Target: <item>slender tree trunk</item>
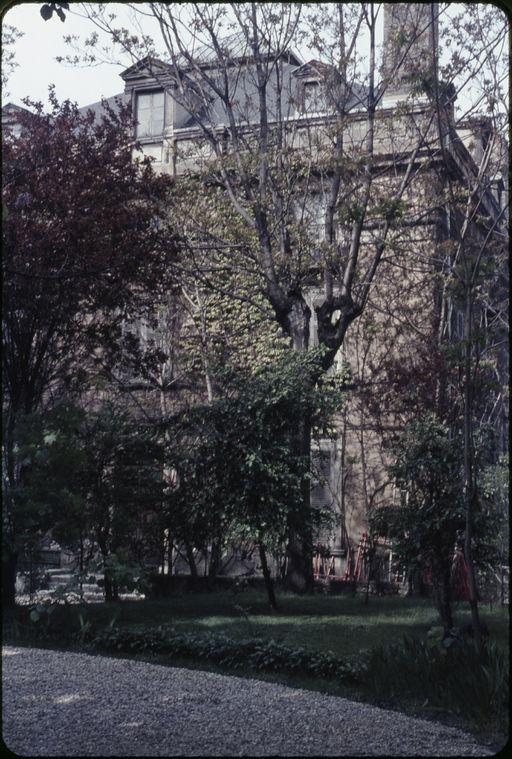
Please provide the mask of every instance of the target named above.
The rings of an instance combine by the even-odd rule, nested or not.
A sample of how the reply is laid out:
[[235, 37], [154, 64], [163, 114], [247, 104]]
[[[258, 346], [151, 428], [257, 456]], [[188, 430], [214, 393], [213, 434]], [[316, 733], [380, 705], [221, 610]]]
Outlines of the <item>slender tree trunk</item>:
[[445, 628], [448, 631], [453, 628], [453, 621], [451, 603], [451, 583], [450, 585], [451, 568], [448, 566], [444, 568], [441, 585], [441, 604], [443, 620]]
[[105, 601], [110, 602], [114, 600], [113, 583], [111, 578], [107, 570], [104, 574], [104, 581]]
[[277, 603], [275, 595], [274, 586], [270, 571], [269, 570], [265, 549], [261, 540], [258, 544], [259, 553], [263, 574], [270, 607], [274, 610], [277, 609]]
[[472, 318], [471, 285], [466, 281], [465, 286], [465, 335], [464, 378], [464, 501], [466, 516], [464, 548], [464, 553], [468, 575], [469, 601], [470, 606], [474, 639], [479, 655], [482, 653], [482, 642], [478, 603], [478, 596], [475, 565], [472, 550], [474, 514], [476, 502], [476, 495], [474, 485], [474, 462], [472, 416], [473, 409], [471, 365], [472, 337]]
[[220, 539], [213, 539], [211, 547], [210, 559], [208, 567], [208, 578], [213, 582], [215, 581], [219, 568], [221, 556], [221, 543]]
[[173, 561], [173, 546], [172, 537], [169, 532], [167, 539], [167, 557], [168, 571], [168, 575], [172, 575]]
[[367, 554], [368, 570], [367, 580], [366, 581], [364, 595], [364, 604], [367, 605], [369, 601], [370, 586], [375, 574], [375, 567], [374, 562], [376, 551], [375, 544], [373, 540], [371, 540], [369, 549]]
[[[310, 522], [311, 492], [309, 479], [303, 478], [300, 484], [300, 509], [290, 515], [287, 550], [287, 563], [286, 586], [288, 590], [298, 593], [312, 593], [314, 588], [313, 565], [313, 539]], [[302, 419], [297, 420], [296, 426], [294, 452], [296, 456], [309, 461], [311, 456], [311, 427], [309, 414], [305, 408]]]
[[443, 561], [440, 557], [432, 564], [432, 578], [434, 598], [443, 626], [445, 633], [448, 633], [453, 627], [453, 621], [451, 603], [451, 564], [449, 560]]
[[192, 586], [197, 589], [198, 583], [198, 573], [197, 566], [194, 555], [192, 546], [189, 541], [185, 541], [185, 546], [187, 559], [189, 566], [191, 574], [192, 582]]
[[3, 537], [1, 582], [2, 588], [2, 601], [4, 608], [13, 607], [15, 603], [16, 589], [16, 568], [19, 552], [16, 547], [16, 538], [14, 520], [14, 509], [13, 490], [20, 476], [20, 470], [15, 451], [16, 447], [15, 438], [16, 417], [11, 407], [7, 413], [7, 417], [4, 429], [3, 440], [2, 485], [2, 492], [3, 500], [2, 505]]
[[2, 553], [2, 603], [4, 609], [15, 607], [16, 565], [17, 567], [18, 552], [6, 547]]

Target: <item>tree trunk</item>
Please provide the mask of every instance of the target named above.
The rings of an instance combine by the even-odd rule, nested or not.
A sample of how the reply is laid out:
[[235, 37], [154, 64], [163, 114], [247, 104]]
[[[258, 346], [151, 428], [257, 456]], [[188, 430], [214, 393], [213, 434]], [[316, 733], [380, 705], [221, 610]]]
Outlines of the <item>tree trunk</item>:
[[470, 606], [474, 639], [479, 655], [482, 653], [482, 641], [478, 605], [478, 598], [476, 573], [472, 549], [474, 514], [477, 499], [474, 484], [473, 412], [473, 384], [471, 363], [472, 341], [472, 315], [471, 285], [466, 280], [465, 287], [465, 332], [464, 339], [465, 347], [464, 370], [464, 502], [466, 515], [464, 547], [464, 554], [468, 575], [469, 601]]
[[188, 541], [185, 541], [185, 546], [187, 559], [189, 566], [191, 574], [191, 583], [193, 588], [197, 588], [198, 584], [198, 572], [192, 546]]
[[210, 559], [208, 569], [208, 578], [213, 582], [215, 581], [218, 571], [220, 563], [221, 555], [221, 541], [218, 539], [213, 539], [211, 547]]
[[273, 582], [268, 566], [266, 555], [263, 543], [260, 541], [258, 544], [259, 553], [263, 574], [270, 607], [274, 610], [277, 609], [277, 605]]
[[[295, 593], [313, 592], [313, 557], [312, 538], [310, 526], [310, 484], [308, 479], [303, 479], [300, 485], [300, 503], [288, 515], [288, 542], [286, 552], [286, 573], [285, 584], [287, 589]], [[311, 311], [301, 294], [294, 294], [292, 304], [282, 322], [283, 328], [291, 338], [293, 351], [307, 351], [309, 347], [309, 328]], [[311, 429], [309, 412], [305, 407], [302, 418], [289, 421], [296, 426], [293, 432], [293, 448], [295, 456], [309, 461], [311, 456]]]
[[[312, 593], [314, 588], [313, 563], [313, 539], [310, 520], [311, 500], [311, 491], [309, 479], [303, 478], [300, 484], [300, 503], [298, 508], [289, 515], [288, 530], [286, 585], [287, 590], [297, 593]], [[294, 450], [296, 456], [309, 461], [311, 456], [311, 428], [308, 410], [304, 409], [303, 417], [297, 421]]]
[[20, 468], [17, 460], [15, 438], [15, 415], [10, 408], [6, 416], [2, 442], [4, 451], [5, 472], [2, 470], [2, 494], [3, 498], [2, 509], [3, 535], [1, 584], [2, 588], [2, 601], [4, 608], [11, 608], [15, 605], [16, 587], [16, 569], [19, 552], [16, 548], [16, 536], [14, 523], [15, 507], [12, 493], [20, 474]]
[[453, 627], [453, 621], [451, 605], [451, 587], [450, 583], [451, 571], [451, 567], [449, 561], [445, 566], [443, 561], [443, 565], [439, 564], [432, 567], [432, 575], [434, 598], [443, 626], [445, 633], [448, 633]]
[[114, 600], [113, 585], [112, 579], [109, 574], [107, 569], [104, 573], [104, 583], [105, 601], [110, 602]]
[[173, 563], [173, 544], [172, 537], [169, 532], [167, 539], [167, 555], [168, 575], [172, 575]]
[[2, 555], [2, 575], [1, 579], [2, 583], [2, 603], [4, 609], [15, 607], [16, 564], [17, 566], [18, 552], [16, 551], [12, 551], [8, 548], [4, 548]]

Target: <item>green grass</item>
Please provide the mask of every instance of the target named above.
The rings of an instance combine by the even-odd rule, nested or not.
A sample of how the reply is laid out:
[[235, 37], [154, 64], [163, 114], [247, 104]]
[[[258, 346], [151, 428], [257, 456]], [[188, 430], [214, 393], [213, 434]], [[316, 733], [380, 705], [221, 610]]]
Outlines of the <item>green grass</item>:
[[[258, 591], [250, 590], [238, 595], [228, 592], [178, 595], [162, 601], [125, 601], [116, 603], [88, 604], [86, 614], [95, 627], [104, 627], [115, 617], [117, 626], [145, 626], [172, 625], [179, 632], [207, 633], [223, 633], [232, 638], [255, 637], [271, 638], [292, 646], [299, 646], [321, 651], [331, 651], [341, 657], [354, 655], [379, 645], [399, 641], [405, 634], [423, 639], [431, 626], [438, 623], [438, 617], [429, 599], [371, 596], [367, 605], [361, 596], [296, 596], [281, 594], [278, 598], [279, 607], [275, 612], [269, 609], [265, 595]], [[508, 611], [501, 607], [480, 606], [480, 612], [497, 643], [508, 651]], [[456, 625], [470, 623], [470, 612], [465, 604], [454, 605]], [[17, 607], [16, 616], [19, 621], [26, 621], [28, 616], [27, 607]], [[76, 615], [76, 606], [61, 610], [63, 614]]]
[[[330, 652], [342, 659], [349, 659], [380, 645], [401, 642], [404, 635], [423, 640], [430, 627], [439, 623], [438, 617], [429, 599], [371, 596], [367, 605], [362, 596], [308, 596], [300, 597], [284, 594], [278, 596], [278, 610], [270, 611], [264, 594], [254, 589], [236, 595], [226, 592], [177, 595], [163, 601], [128, 601], [106, 604], [88, 604], [85, 613], [96, 631], [103, 629], [114, 619], [117, 627], [145, 627], [149, 630], [161, 625], [172, 626], [179, 633], [221, 633], [233, 639], [260, 637], [280, 642], [289, 647], [302, 647], [313, 651]], [[371, 700], [364, 687], [319, 680], [309, 676], [280, 673], [257, 673], [237, 669], [234, 674], [313, 689], [357, 699]], [[488, 626], [493, 640], [508, 653], [509, 636], [508, 609], [481, 604], [480, 615]], [[440, 719], [471, 730], [472, 725], [453, 715], [445, 714], [413, 700], [396, 700], [380, 703], [429, 718]], [[26, 635], [34, 625], [28, 621], [28, 608], [17, 607], [15, 617], [23, 626], [22, 642], [37, 645], [42, 643]], [[195, 667], [195, 662], [170, 660], [163, 655], [147, 654], [132, 657], [161, 663]], [[58, 609], [59, 617], [77, 629], [77, 607], [69, 606]], [[462, 625], [470, 622], [470, 613], [466, 604], [454, 605], [455, 624]], [[200, 668], [212, 671], [227, 671], [201, 661]], [[13, 627], [6, 625], [6, 640], [13, 643]], [[58, 648], [59, 642], [46, 643]], [[499, 740], [493, 732], [491, 740]]]

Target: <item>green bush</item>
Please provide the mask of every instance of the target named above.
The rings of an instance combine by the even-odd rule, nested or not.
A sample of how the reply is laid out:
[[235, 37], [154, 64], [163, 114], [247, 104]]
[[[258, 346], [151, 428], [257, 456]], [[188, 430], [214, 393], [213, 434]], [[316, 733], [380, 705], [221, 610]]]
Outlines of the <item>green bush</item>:
[[447, 641], [437, 640], [420, 641], [405, 636], [402, 643], [378, 647], [372, 650], [367, 662], [366, 683], [373, 695], [379, 700], [391, 701], [396, 697], [410, 697], [423, 700], [424, 704], [442, 708], [482, 723], [492, 722], [508, 712], [509, 688], [509, 666], [505, 656], [493, 642], [485, 642], [481, 658], [473, 641], [452, 639]]
[[247, 668], [258, 671], [286, 672], [307, 674], [327, 679], [356, 680], [360, 677], [361, 669], [358, 663], [353, 664], [342, 661], [330, 653], [312, 652], [302, 648], [290, 648], [279, 642], [257, 638], [234, 640], [222, 635], [213, 635], [201, 636], [176, 632], [171, 628], [160, 627], [155, 630], [148, 630], [143, 628], [126, 630], [116, 628], [96, 634], [91, 641], [95, 649], [128, 652], [165, 654], [172, 657], [204, 660], [235, 669]]

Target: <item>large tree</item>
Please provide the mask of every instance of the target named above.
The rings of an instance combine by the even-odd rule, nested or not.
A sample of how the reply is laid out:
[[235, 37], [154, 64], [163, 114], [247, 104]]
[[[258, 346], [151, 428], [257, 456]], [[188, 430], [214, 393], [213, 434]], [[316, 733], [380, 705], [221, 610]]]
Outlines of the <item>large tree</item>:
[[[184, 216], [184, 228], [196, 254], [188, 260], [195, 275], [211, 286], [211, 273], [220, 269], [231, 273], [230, 295], [235, 298], [248, 297], [236, 289], [237, 277], [251, 276], [258, 296], [263, 295], [273, 316], [298, 352], [318, 343], [324, 347], [322, 371], [329, 370], [354, 321], [385, 292], [385, 282], [412, 270], [411, 257], [417, 256], [414, 225], [439, 218], [439, 198], [444, 182], [432, 173], [433, 164], [449, 165], [440, 151], [450, 128], [455, 90], [464, 84], [467, 71], [493, 65], [493, 47], [477, 41], [484, 60], [479, 62], [476, 49], [464, 64], [446, 39], [445, 53], [450, 58], [441, 75], [436, 58], [438, 39], [434, 31], [439, 17], [447, 14], [446, 4], [399, 4], [390, 9], [384, 35], [384, 63], [381, 69], [377, 41], [381, 7], [375, 4], [153, 3], [133, 10], [140, 21], [146, 15], [159, 25], [158, 41], [119, 26], [106, 6], [83, 6], [97, 29], [111, 36], [110, 57], [122, 51], [134, 62], [143, 60], [147, 72], [191, 118], [195, 131], [179, 161], [203, 180], [196, 207], [204, 209], [206, 192], [208, 213]], [[310, 534], [289, 530], [289, 585], [295, 589], [311, 587]], [[307, 416], [295, 420], [295, 455], [309, 455], [310, 425]], [[295, 71], [296, 89], [292, 88], [291, 68], [298, 68], [290, 50], [301, 44], [320, 59]], [[88, 41], [86, 56], [101, 55], [102, 40], [96, 31]], [[423, 249], [426, 278], [434, 289], [433, 265]], [[400, 107], [390, 112], [388, 98]], [[301, 497], [307, 502], [310, 492], [304, 487]], [[163, 64], [153, 56], [163, 50]], [[450, 161], [458, 160], [450, 144]]]
[[[45, 114], [41, 104], [26, 102], [33, 110], [20, 113], [20, 135], [3, 134], [3, 258], [2, 339], [4, 395], [3, 483], [4, 491], [4, 589], [10, 601], [13, 597], [14, 567], [19, 550], [17, 516], [12, 494], [23, 476], [23, 463], [18, 455], [17, 430], [24, 416], [51, 406], [55, 398], [73, 392], [94, 375], [105, 373], [130, 347], [122, 338], [125, 324], [146, 314], [151, 317], [155, 297], [172, 289], [172, 263], [178, 246], [163, 202], [169, 181], [156, 177], [147, 161], [133, 162], [133, 121], [129, 108], [120, 104], [115, 110], [106, 105], [100, 119], [92, 111], [84, 112], [70, 102], [59, 104], [51, 90], [51, 111]], [[132, 353], [137, 354], [136, 341], [131, 340]]]

